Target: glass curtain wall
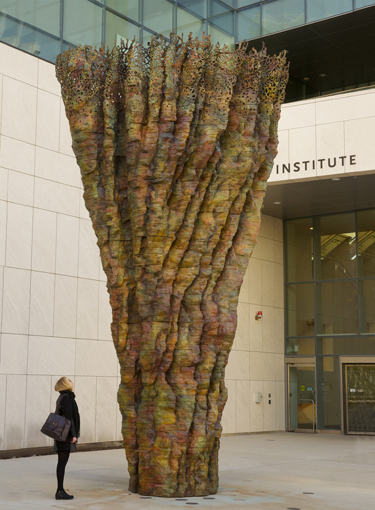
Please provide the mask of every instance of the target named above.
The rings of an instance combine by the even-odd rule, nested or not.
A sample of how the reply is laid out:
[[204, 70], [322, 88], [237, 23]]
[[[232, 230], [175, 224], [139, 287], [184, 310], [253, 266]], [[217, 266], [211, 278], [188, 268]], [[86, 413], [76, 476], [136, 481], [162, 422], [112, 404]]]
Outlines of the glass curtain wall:
[[375, 0], [215, 0], [0, 0], [0, 41], [4, 42], [49, 61], [54, 62], [59, 53], [70, 45], [87, 44], [99, 46], [105, 44], [111, 48], [123, 39], [134, 39], [149, 42], [153, 34], [160, 33], [167, 37], [172, 29], [186, 37], [191, 32], [193, 36], [202, 37], [203, 33], [210, 34], [213, 43], [219, 42], [231, 46], [236, 43], [285, 30], [355, 10], [375, 5]]
[[341, 214], [291, 220], [285, 222], [285, 242], [286, 356], [316, 356], [317, 390], [317, 428], [322, 429], [340, 429], [339, 362], [339, 355], [375, 355], [375, 209]]

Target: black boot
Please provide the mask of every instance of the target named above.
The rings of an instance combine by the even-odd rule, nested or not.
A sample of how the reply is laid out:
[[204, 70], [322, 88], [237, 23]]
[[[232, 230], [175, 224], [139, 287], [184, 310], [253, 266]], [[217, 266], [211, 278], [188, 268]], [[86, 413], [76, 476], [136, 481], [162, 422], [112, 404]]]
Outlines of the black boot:
[[56, 500], [64, 499], [65, 500], [69, 500], [74, 498], [74, 496], [72, 495], [67, 494], [64, 489], [60, 490], [57, 490], [56, 494], [55, 496]]

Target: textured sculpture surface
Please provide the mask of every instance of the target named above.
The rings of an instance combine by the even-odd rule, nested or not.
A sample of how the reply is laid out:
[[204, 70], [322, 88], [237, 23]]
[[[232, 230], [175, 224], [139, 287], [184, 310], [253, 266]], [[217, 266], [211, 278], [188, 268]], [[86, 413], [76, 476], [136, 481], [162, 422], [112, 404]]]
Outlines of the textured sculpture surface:
[[122, 431], [130, 475], [130, 491], [165, 497], [206, 495], [216, 493], [218, 488], [218, 456], [222, 414], [227, 398], [224, 380], [225, 368], [236, 330], [239, 291], [258, 232], [263, 199], [277, 149], [277, 127], [288, 75], [285, 54], [269, 57], [265, 50], [248, 52], [244, 45], [235, 50], [211, 45], [209, 38], [186, 40], [171, 33], [170, 41], [155, 36], [148, 49], [133, 41], [109, 51], [84, 46], [69, 50], [58, 56], [56, 68], [73, 140], [73, 149], [81, 170], [85, 201], [98, 241], [113, 314], [112, 335], [121, 369], [121, 382], [117, 396], [123, 418]]

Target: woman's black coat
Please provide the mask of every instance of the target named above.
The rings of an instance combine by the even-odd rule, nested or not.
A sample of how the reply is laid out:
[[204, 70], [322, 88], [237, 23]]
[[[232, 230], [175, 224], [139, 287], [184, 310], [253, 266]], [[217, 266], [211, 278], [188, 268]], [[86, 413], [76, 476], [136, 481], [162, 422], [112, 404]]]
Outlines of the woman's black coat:
[[75, 450], [75, 444], [71, 442], [73, 437], [79, 437], [80, 427], [80, 418], [79, 414], [78, 407], [75, 400], [75, 395], [72, 391], [64, 390], [59, 393], [63, 396], [60, 402], [60, 405], [58, 413], [71, 421], [71, 428], [67, 438], [66, 442], [55, 441], [55, 446], [58, 451], [68, 451]]

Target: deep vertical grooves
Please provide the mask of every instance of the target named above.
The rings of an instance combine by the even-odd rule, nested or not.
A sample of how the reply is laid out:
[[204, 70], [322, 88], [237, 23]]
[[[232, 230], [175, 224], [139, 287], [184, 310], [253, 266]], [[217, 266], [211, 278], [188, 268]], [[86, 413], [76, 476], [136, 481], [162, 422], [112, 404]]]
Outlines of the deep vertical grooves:
[[277, 126], [288, 73], [284, 55], [268, 57], [265, 50], [247, 53], [244, 46], [234, 51], [211, 45], [209, 37], [199, 41], [190, 37], [186, 43], [172, 33], [169, 42], [161, 37], [154, 38], [149, 49], [133, 41], [109, 52], [86, 47], [69, 50], [58, 57], [56, 67], [73, 139], [73, 147], [81, 170], [85, 201], [97, 237], [113, 313], [112, 334], [121, 369], [118, 399], [123, 419], [122, 429], [130, 476], [130, 490], [143, 494], [167, 497], [188, 495], [197, 496], [215, 493], [218, 488], [218, 456], [221, 432], [221, 417], [227, 398], [224, 375], [236, 328], [239, 290], [260, 225], [260, 213], [268, 179], [277, 149]]

